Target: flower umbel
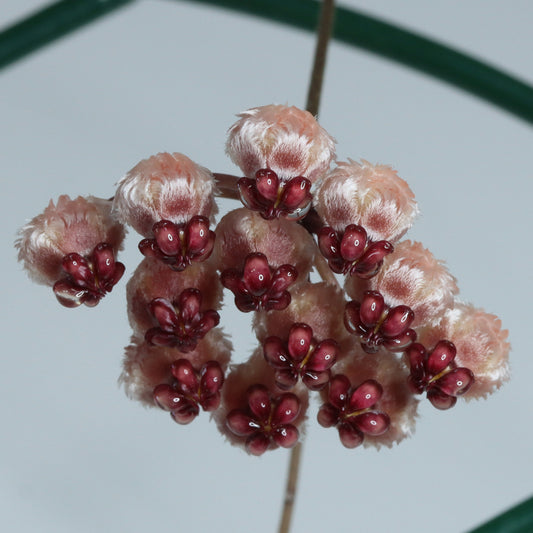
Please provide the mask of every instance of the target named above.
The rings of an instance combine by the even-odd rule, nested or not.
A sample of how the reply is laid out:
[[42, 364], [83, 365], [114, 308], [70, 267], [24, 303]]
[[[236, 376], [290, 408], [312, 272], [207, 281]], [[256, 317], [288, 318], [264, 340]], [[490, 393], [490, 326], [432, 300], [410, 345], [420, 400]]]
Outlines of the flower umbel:
[[[307, 420], [310, 395], [318, 392], [322, 399], [317, 421], [324, 427], [337, 427], [342, 444], [349, 448], [391, 446], [413, 434], [421, 392], [440, 410], [455, 406], [458, 397], [479, 398], [499, 387], [509, 377], [507, 332], [497, 317], [459, 301], [455, 277], [420, 243], [401, 239], [419, 212], [412, 191], [391, 167], [350, 160], [329, 169], [335, 158], [334, 141], [310, 113], [288, 106], [271, 105], [247, 110], [229, 130], [226, 151], [245, 177], [212, 172], [179, 153], [160, 153], [141, 161], [120, 180], [113, 200], [62, 196], [21, 230], [16, 244], [20, 259], [33, 279], [52, 287], [62, 306], [95, 305], [123, 276], [124, 265], [115, 259], [125, 234], [124, 222], [143, 235], [139, 248], [144, 257], [126, 286], [128, 317], [133, 332], [125, 353], [121, 381], [128, 396], [147, 406], [161, 406], [180, 424], [189, 424], [202, 409], [210, 412], [225, 439], [254, 455], [296, 444]], [[237, 309], [253, 313], [252, 328], [258, 344], [247, 361], [231, 365], [231, 342], [219, 326], [224, 287], [232, 291]], [[225, 214], [214, 228], [217, 195], [242, 200], [244, 205]]]

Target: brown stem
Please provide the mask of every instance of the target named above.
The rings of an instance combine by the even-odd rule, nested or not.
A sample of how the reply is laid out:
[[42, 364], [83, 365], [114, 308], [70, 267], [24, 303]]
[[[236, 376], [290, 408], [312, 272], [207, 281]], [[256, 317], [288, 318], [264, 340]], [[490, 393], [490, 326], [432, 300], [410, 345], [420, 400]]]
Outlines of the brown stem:
[[237, 186], [238, 177], [233, 175], [221, 173], [213, 173], [217, 189], [216, 195], [223, 198], [239, 200], [240, 198]]
[[313, 68], [308, 93], [306, 108], [310, 113], [316, 116], [318, 113], [323, 82], [327, 52], [328, 46], [332, 31], [335, 11], [334, 0], [323, 0], [317, 36]]
[[289, 533], [297, 486], [298, 474], [302, 449], [301, 443], [299, 441], [291, 450], [290, 460], [285, 493], [285, 498], [283, 504], [283, 509], [279, 529], [279, 533]]
[[[318, 29], [317, 30], [317, 39], [314, 58], [313, 68], [310, 81], [306, 109], [315, 116], [318, 114], [323, 82], [328, 45], [331, 35], [335, 10], [334, 0], [323, 0]], [[299, 442], [291, 451], [288, 475], [280, 524], [279, 533], [289, 533], [297, 487], [298, 476], [301, 458], [302, 445]]]

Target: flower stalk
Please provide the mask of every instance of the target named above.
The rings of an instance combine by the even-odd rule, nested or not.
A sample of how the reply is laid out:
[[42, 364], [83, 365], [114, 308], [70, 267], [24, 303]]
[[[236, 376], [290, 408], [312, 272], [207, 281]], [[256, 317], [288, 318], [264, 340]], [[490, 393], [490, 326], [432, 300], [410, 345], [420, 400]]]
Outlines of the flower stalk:
[[[306, 108], [315, 117], [318, 113], [322, 91], [328, 46], [332, 34], [335, 14], [335, 0], [323, 0], [317, 32], [317, 37], [312, 70], [308, 92]], [[296, 494], [303, 445], [299, 442], [291, 451], [287, 480], [280, 524], [279, 533], [289, 533]], [[320, 268], [321, 271], [326, 273], [323, 281], [330, 281], [335, 278], [327, 268]], [[320, 259], [317, 263], [322, 267], [324, 262]]]

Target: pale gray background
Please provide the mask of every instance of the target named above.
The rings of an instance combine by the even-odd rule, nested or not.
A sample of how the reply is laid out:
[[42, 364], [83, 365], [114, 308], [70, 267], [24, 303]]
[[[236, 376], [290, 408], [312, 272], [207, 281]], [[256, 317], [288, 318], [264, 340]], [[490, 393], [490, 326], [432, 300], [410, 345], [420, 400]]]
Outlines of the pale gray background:
[[[164, 412], [144, 409], [126, 399], [116, 382], [129, 332], [124, 309], [124, 282], [96, 309], [67, 310], [59, 307], [49, 289], [31, 284], [16, 262], [12, 244], [17, 228], [61, 194], [112, 196], [114, 182], [139, 160], [159, 151], [180, 151], [215, 171], [237, 172], [224, 154], [225, 132], [241, 109], [274, 102], [304, 106], [314, 41], [311, 34], [189, 2], [143, 0], [71, 36], [0, 73], [2, 293], [2, 335], [0, 477], [0, 527], [5, 531], [58, 533], [176, 531], [273, 532], [277, 527], [288, 454], [281, 450], [256, 459], [225, 443], [204, 415], [188, 428], [175, 425]], [[310, 425], [305, 443], [301, 481], [295, 511], [294, 532], [463, 531], [531, 494], [533, 470], [531, 310], [533, 248], [530, 243], [532, 180], [532, 128], [519, 119], [435, 80], [347, 46], [335, 44], [331, 47], [320, 120], [337, 140], [340, 160], [350, 157], [394, 165], [415, 191], [423, 214], [410, 233], [446, 261], [459, 282], [463, 298], [501, 316], [512, 342], [512, 381], [487, 401], [460, 403], [452, 411], [440, 412], [424, 404], [415, 437], [390, 450], [344, 450], [335, 432]], [[533, 5], [530, 1], [465, 0], [444, 2], [381, 0], [344, 2], [454, 44], [533, 83], [532, 43]], [[231, 315], [222, 319], [236, 336], [235, 360], [242, 360], [252, 348], [252, 335], [243, 335], [248, 317]], [[41, 0], [0, 0], [0, 25], [4, 25], [42, 5]], [[134, 234], [123, 257], [130, 274], [139, 260]]]

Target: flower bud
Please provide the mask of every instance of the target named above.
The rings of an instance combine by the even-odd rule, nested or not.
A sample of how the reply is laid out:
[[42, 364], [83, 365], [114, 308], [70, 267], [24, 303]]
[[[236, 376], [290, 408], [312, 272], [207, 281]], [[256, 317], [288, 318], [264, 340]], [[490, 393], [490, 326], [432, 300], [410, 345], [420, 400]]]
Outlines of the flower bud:
[[125, 234], [124, 227], [111, 216], [111, 201], [93, 197], [78, 197], [72, 201], [66, 194], [59, 197], [56, 205], [51, 201], [42, 214], [35, 217], [19, 231], [19, 236], [15, 244], [19, 252], [18, 257], [31, 278], [38, 283], [52, 285], [66, 274], [63, 269], [63, 259], [69, 254], [76, 253], [83, 257], [90, 255], [98, 244], [103, 243], [110, 245], [115, 255], [121, 247]]
[[362, 226], [373, 241], [385, 240], [393, 243], [399, 240], [411, 226], [418, 212], [418, 208], [411, 190], [408, 185], [391, 167], [383, 165], [372, 165], [364, 160], [360, 163], [351, 160], [342, 162], [319, 183], [314, 198], [314, 207], [326, 226], [330, 226], [337, 231], [343, 232], [347, 225], [354, 224]]
[[240, 119], [230, 128], [226, 149], [229, 156], [248, 178], [255, 178], [256, 172], [261, 169], [271, 169], [282, 182], [298, 176], [304, 177], [313, 182], [320, 177], [328, 170], [330, 163], [335, 156], [334, 140], [317, 122], [309, 112], [283, 105], [269, 105], [251, 109], [238, 115]]
[[113, 204], [113, 209], [118, 219], [134, 228], [137, 232], [146, 237], [151, 237], [153, 225], [163, 219], [177, 224], [187, 223], [193, 216], [203, 216], [208, 218], [216, 213], [213, 198], [215, 183], [211, 172], [195, 163], [183, 154], [177, 153], [160, 153], [140, 162], [119, 181]]

